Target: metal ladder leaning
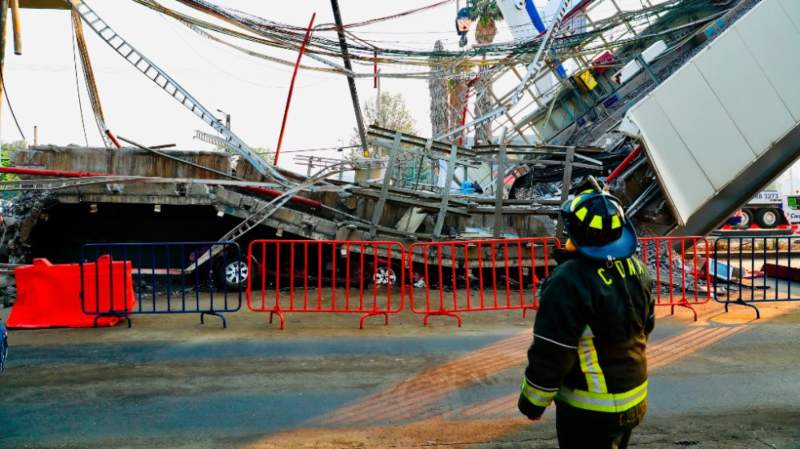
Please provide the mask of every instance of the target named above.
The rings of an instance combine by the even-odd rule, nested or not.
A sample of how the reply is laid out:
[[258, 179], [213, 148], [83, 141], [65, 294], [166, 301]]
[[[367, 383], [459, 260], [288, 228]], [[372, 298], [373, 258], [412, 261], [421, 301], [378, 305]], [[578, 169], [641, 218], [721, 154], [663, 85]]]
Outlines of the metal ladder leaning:
[[258, 155], [219, 120], [204, 106], [172, 78], [120, 36], [82, 0], [70, 0], [72, 6], [91, 29], [116, 52], [143, 74], [185, 107], [228, 140], [230, 146], [255, 167], [258, 172], [265, 176], [273, 178], [278, 181], [286, 182], [286, 178], [282, 175], [271, 165]]

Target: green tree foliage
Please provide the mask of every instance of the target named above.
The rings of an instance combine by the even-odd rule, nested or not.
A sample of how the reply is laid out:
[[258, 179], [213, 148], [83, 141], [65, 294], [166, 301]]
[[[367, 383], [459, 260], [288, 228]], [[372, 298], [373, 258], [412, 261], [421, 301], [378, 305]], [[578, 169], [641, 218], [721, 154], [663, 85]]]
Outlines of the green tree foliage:
[[[495, 39], [497, 32], [496, 21], [503, 20], [502, 12], [497, 5], [495, 0], [469, 0], [468, 4], [470, 9], [471, 19], [477, 20], [476, 33], [476, 40], [478, 44], [483, 45], [491, 44]], [[490, 97], [487, 92], [490, 86], [486, 79], [479, 79], [475, 87], [477, 93], [474, 111], [475, 117], [483, 116], [492, 110], [494, 105]], [[491, 126], [491, 122], [487, 122], [478, 126], [475, 131], [475, 138], [477, 143], [490, 143], [492, 139]]]
[[[366, 102], [363, 107], [364, 120], [366, 125], [375, 125], [380, 127], [412, 134], [418, 134], [416, 127], [416, 121], [410, 111], [402, 94], [384, 93], [380, 97], [380, 108], [373, 102]], [[350, 145], [360, 145], [360, 139], [358, 130], [355, 126], [350, 141]], [[353, 150], [354, 155], [361, 155], [360, 149]]]
[[[7, 167], [11, 166], [11, 161], [14, 151], [21, 150], [27, 148], [27, 143], [21, 140], [16, 142], [4, 143], [0, 146], [0, 165]], [[0, 181], [7, 181], [16, 180], [18, 176], [11, 174], [2, 174], [0, 177]]]
[[503, 19], [502, 13], [496, 3], [496, 0], [468, 0], [468, 6], [470, 10], [470, 17], [473, 21], [477, 19], [479, 23], [499, 20]]

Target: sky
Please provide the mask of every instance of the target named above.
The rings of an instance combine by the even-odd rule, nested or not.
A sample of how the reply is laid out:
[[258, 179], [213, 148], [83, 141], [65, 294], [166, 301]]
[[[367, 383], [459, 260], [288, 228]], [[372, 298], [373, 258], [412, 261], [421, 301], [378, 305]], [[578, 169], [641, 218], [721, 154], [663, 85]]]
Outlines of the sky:
[[[232, 116], [232, 130], [252, 147], [275, 149], [280, 129], [292, 68], [254, 58], [201, 37], [179, 23], [128, 0], [86, 0], [89, 5], [119, 34], [173, 77], [211, 111], [222, 110]], [[29, 143], [33, 141], [33, 127], [38, 125], [40, 144], [85, 144], [73, 55], [71, 21], [68, 11], [23, 10], [22, 15], [23, 55], [14, 55], [10, 29], [6, 51], [5, 82], [9, 99]], [[88, 44], [108, 127], [117, 134], [148, 145], [174, 143], [184, 149], [208, 149], [212, 146], [193, 139], [196, 130], [214, 132], [125, 61], [85, 26]], [[299, 153], [295, 150], [346, 145], [354, 132], [355, 120], [346, 77], [301, 70], [297, 79], [279, 165], [304, 173], [292, 158], [297, 154], [311, 154], [335, 157], [342, 154], [333, 150]], [[443, 40], [447, 49], [456, 49], [458, 38], [454, 29], [456, 1], [419, 14], [357, 29], [358, 35], [388, 47], [430, 49], [437, 38]], [[334, 22], [329, 0], [309, 0], [290, 2], [234, 0], [214, 0], [219, 4], [279, 22], [306, 27], [313, 12], [317, 13], [316, 24]], [[402, 93], [422, 135], [430, 135], [428, 83], [424, 80], [382, 79], [381, 92]], [[345, 24], [379, 17], [431, 4], [434, 0], [405, 0], [401, 2], [366, 0], [339, 0]], [[101, 145], [82, 79], [79, 87], [88, 145]], [[4, 143], [21, 139], [5, 103], [0, 118], [0, 138]], [[356, 80], [361, 103], [376, 101], [372, 79]], [[259, 51], [293, 61], [297, 53], [257, 47]], [[511, 40], [511, 33], [500, 23], [497, 41]], [[162, 0], [163, 5], [196, 15], [173, 0]], [[800, 189], [800, 167], [794, 168], [794, 189]], [[781, 187], [788, 192], [792, 184], [788, 176], [781, 179]], [[397, 66], [385, 66], [383, 70], [401, 71]], [[370, 66], [357, 66], [358, 71], [371, 71]], [[541, 6], [546, 0], [535, 0]]]
[[[292, 68], [253, 58], [205, 39], [172, 19], [151, 11], [129, 0], [88, 0], [88, 4], [117, 32], [168, 73], [210, 110], [220, 109], [232, 115], [232, 129], [252, 147], [275, 148], [279, 134]], [[22, 10], [23, 55], [15, 56], [10, 38], [6, 51], [6, 83], [13, 106], [25, 134], [32, 142], [33, 126], [39, 126], [40, 143], [65, 144], [85, 144], [77, 97], [70, 18], [67, 11]], [[85, 26], [85, 31], [108, 127], [118, 134], [149, 145], [176, 143], [183, 148], [212, 148], [192, 138], [196, 129], [214, 132], [126, 62]], [[283, 151], [341, 145], [349, 141], [356, 123], [346, 77], [301, 70], [298, 76], [283, 144]], [[359, 29], [359, 35], [397, 47], [432, 48], [436, 39], [445, 39], [448, 48], [457, 48], [454, 24], [456, 6], [454, 2], [417, 15]], [[309, 0], [297, 2], [218, 0], [218, 3], [276, 21], [306, 27], [313, 12], [317, 13], [316, 24], [333, 22], [330, 0]], [[430, 134], [428, 89], [426, 81], [383, 79], [382, 92], [402, 93], [417, 122], [417, 130], [423, 134]], [[341, 12], [345, 23], [356, 22], [431, 4], [433, 0], [407, 0], [400, 2], [357, 0], [340, 0]], [[89, 144], [100, 145], [100, 139], [84, 89], [81, 85], [83, 105]], [[1, 123], [3, 141], [19, 140], [19, 134], [4, 104]], [[376, 92], [371, 78], [356, 81], [361, 102], [375, 101]], [[260, 51], [294, 61], [296, 53], [259, 47]], [[190, 12], [173, 0], [164, 0], [163, 4], [182, 11]], [[510, 33], [502, 28], [498, 40], [510, 40]], [[286, 157], [279, 165], [292, 168], [292, 157]], [[371, 71], [372, 66], [358, 66], [359, 71]], [[381, 69], [397, 71], [396, 66]]]

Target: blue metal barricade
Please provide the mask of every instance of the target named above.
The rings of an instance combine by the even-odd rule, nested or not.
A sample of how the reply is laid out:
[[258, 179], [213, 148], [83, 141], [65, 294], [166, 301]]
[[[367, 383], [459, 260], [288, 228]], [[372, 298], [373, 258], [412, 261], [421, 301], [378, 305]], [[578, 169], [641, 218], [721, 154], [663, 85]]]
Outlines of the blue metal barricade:
[[726, 313], [730, 304], [737, 304], [753, 308], [756, 312], [757, 318], [761, 317], [756, 303], [800, 301], [800, 260], [793, 260], [800, 257], [800, 237], [788, 236], [768, 236], [760, 237], [750, 236], [748, 237], [727, 237], [715, 239], [713, 250], [713, 255], [707, 265], [714, 283], [715, 300], [725, 304]]
[[199, 314], [202, 324], [206, 315], [218, 316], [222, 321], [224, 327], [228, 327], [223, 313], [239, 311], [242, 303], [242, 292], [249, 274], [238, 244], [233, 242], [154, 242], [150, 243], [90, 243], [82, 246], [80, 259], [82, 308], [84, 313], [101, 317], [121, 317], [127, 319], [130, 328], [130, 314]]
[[1, 320], [0, 323], [0, 374], [5, 370], [5, 362], [7, 355], [8, 351], [7, 330]]

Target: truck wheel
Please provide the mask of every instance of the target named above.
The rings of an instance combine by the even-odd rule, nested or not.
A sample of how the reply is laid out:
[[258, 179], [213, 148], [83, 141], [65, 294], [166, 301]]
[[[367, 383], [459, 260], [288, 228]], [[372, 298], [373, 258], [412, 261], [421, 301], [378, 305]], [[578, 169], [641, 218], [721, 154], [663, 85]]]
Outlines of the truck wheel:
[[758, 211], [756, 218], [757, 223], [763, 228], [768, 229], [772, 229], [778, 225], [780, 221], [780, 217], [779, 212], [775, 209], [762, 209]]
[[741, 220], [739, 224], [739, 227], [744, 228], [749, 228], [753, 222], [753, 214], [750, 210], [744, 209], [742, 209], [741, 214]]

